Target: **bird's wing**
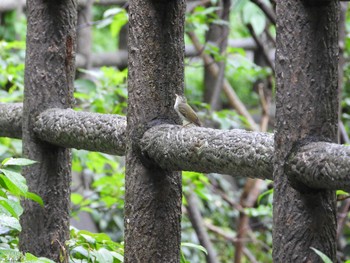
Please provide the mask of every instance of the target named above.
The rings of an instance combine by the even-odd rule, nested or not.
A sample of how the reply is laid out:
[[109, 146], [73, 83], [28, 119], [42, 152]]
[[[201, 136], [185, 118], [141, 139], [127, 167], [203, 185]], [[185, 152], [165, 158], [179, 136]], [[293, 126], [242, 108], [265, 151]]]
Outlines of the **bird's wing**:
[[198, 126], [201, 126], [201, 124], [197, 115], [194, 111], [188, 104], [184, 103], [180, 103], [178, 106], [178, 109], [181, 114], [189, 121], [193, 123]]

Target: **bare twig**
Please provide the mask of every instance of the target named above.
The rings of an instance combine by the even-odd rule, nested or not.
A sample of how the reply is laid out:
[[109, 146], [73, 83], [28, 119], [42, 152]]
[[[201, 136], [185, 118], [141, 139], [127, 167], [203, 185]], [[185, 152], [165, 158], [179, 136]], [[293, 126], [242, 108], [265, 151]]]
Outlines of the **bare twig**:
[[350, 140], [345, 128], [345, 127], [342, 121], [340, 121], [338, 127], [339, 125], [339, 130], [341, 138], [345, 144], [350, 144]]
[[216, 263], [220, 262], [217, 259], [216, 253], [212, 243], [204, 226], [203, 219], [198, 207], [198, 201], [196, 195], [192, 193], [190, 193], [186, 195], [187, 204], [186, 209], [187, 209], [189, 218], [196, 233], [199, 241], [202, 246], [206, 248], [207, 252], [206, 258], [208, 263]]
[[347, 217], [350, 207], [350, 199], [346, 199], [342, 205], [339, 212], [338, 211], [338, 216], [337, 233], [337, 237], [338, 243], [341, 236], [346, 222]]
[[[241, 206], [245, 208], [246, 207], [253, 207], [260, 192], [260, 187], [262, 182], [261, 180], [253, 179], [247, 179], [243, 192], [241, 196]], [[244, 212], [240, 212], [238, 227], [237, 236], [237, 242], [235, 242], [235, 263], [240, 263], [242, 259], [244, 244], [242, 241], [245, 238], [248, 228], [249, 217]]]
[[276, 16], [275, 12], [262, 1], [260, 0], [251, 0], [251, 2], [255, 3], [265, 14], [271, 22], [275, 25], [276, 25]]
[[257, 45], [260, 49], [261, 50], [264, 57], [267, 63], [272, 70], [273, 72], [273, 74], [275, 74], [275, 70], [273, 61], [270, 58], [268, 53], [268, 49], [266, 48], [264, 43], [261, 40], [256, 34], [251, 24], [247, 24], [247, 27], [250, 32], [250, 33], [254, 39]]
[[264, 89], [264, 84], [262, 83], [258, 83], [257, 89], [258, 87], [258, 92], [260, 99], [262, 110], [262, 118], [260, 126], [261, 127], [261, 131], [266, 132], [268, 128], [269, 116], [269, 108], [270, 104], [269, 99], [265, 96]]
[[[221, 228], [206, 222], [205, 225], [209, 230], [220, 236], [233, 243], [237, 242], [237, 238], [228, 234], [222, 229]], [[258, 263], [257, 259], [255, 258], [253, 254], [248, 248], [244, 247], [243, 250], [244, 255], [249, 259], [251, 263]], [[245, 241], [250, 241], [248, 240], [242, 240]]]
[[[218, 109], [220, 94], [222, 90], [223, 85], [223, 81], [225, 77], [225, 68], [226, 62], [223, 58], [225, 55], [228, 43], [229, 30], [228, 23], [221, 26], [222, 30], [221, 29], [222, 34], [221, 53], [222, 60], [218, 63], [219, 71], [214, 88], [210, 102], [210, 103], [212, 110], [214, 110]], [[221, 19], [228, 22], [230, 13], [231, 0], [223, 0], [222, 12]]]
[[235, 202], [227, 196], [228, 195], [221, 190], [216, 187], [214, 187], [213, 190], [225, 201], [231, 206], [240, 212], [244, 212], [244, 208], [239, 204]]

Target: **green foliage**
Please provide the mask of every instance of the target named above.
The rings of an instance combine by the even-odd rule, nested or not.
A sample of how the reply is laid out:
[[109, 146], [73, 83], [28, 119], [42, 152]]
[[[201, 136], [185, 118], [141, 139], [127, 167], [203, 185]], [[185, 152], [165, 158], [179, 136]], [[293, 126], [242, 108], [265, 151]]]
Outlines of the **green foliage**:
[[125, 115], [127, 95], [126, 81], [127, 75], [127, 69], [120, 71], [111, 67], [102, 67], [99, 71], [85, 70], [79, 70], [93, 77], [94, 81], [86, 79], [77, 79], [75, 82], [75, 91], [74, 95], [77, 100], [78, 107], [75, 108], [88, 110], [93, 112], [118, 114], [121, 115]]
[[217, 111], [213, 112], [211, 116], [213, 118], [211, 119], [220, 124], [220, 129], [226, 130], [234, 128], [240, 128], [244, 126], [244, 119], [242, 119], [242, 116], [231, 110], [219, 110], [221, 111]]
[[[95, 152], [79, 151], [73, 151], [73, 160], [72, 164], [73, 170], [77, 173], [82, 174], [87, 181], [91, 180], [90, 189], [86, 189], [80, 193], [74, 193], [71, 198], [73, 206], [71, 215], [75, 217], [81, 211], [85, 211], [90, 213], [95, 221], [99, 229], [109, 235], [115, 240], [121, 241], [123, 236], [123, 210], [124, 204], [125, 182], [124, 167], [119, 164], [123, 158]], [[72, 187], [80, 187], [74, 185]]]
[[[242, 13], [243, 22], [246, 24], [251, 24], [256, 34], [259, 35], [265, 30], [266, 24], [266, 17], [259, 7], [255, 4], [249, 1], [247, 2], [246, 2], [243, 8]], [[268, 1], [264, 1], [268, 3], [270, 2]]]
[[0, 247], [0, 262], [12, 262], [21, 263], [19, 262], [28, 263], [53, 263], [55, 262], [51, 260], [43, 257], [37, 257], [29, 253], [25, 253], [24, 255], [20, 252], [18, 250], [10, 249], [1, 249]]
[[0, 40], [0, 102], [17, 102], [23, 100], [24, 78], [24, 56], [25, 42], [19, 41], [8, 42]]
[[68, 242], [68, 246], [70, 251], [70, 258], [71, 262], [79, 262], [109, 263], [114, 263], [123, 262], [124, 258], [124, 248], [123, 243], [113, 242], [109, 236], [103, 233], [92, 233], [88, 231], [71, 228], [71, 238]]
[[[7, 199], [9, 194], [17, 197], [21, 197], [28, 198], [38, 203], [43, 206], [43, 202], [41, 198], [37, 195], [28, 191], [28, 188], [26, 184], [26, 180], [20, 173], [20, 167], [34, 164], [37, 162], [22, 158], [8, 158], [3, 160], [0, 166], [0, 193], [1, 197]], [[15, 210], [9, 211], [11, 215], [18, 219], [19, 215], [15, 213]]]
[[271, 205], [269, 206], [272, 206], [272, 202], [274, 189], [272, 189], [274, 188], [270, 189], [264, 192], [258, 196], [257, 203], [260, 204], [261, 204], [264, 198], [267, 198], [267, 203]]
[[38, 258], [29, 253], [23, 254], [19, 252], [17, 247], [18, 243], [17, 237], [21, 229], [19, 218], [23, 211], [22, 207], [21, 207], [19, 198], [28, 198], [38, 203], [43, 206], [43, 200], [37, 195], [28, 191], [28, 189], [25, 178], [20, 173], [20, 168], [23, 166], [33, 165], [37, 162], [22, 158], [6, 158], [1, 162], [0, 169], [0, 244], [0, 262], [27, 262], [50, 263], [54, 262], [45, 258]]
[[0, 159], [3, 159], [11, 157], [11, 156], [16, 157], [20, 157], [22, 154], [22, 142], [21, 140], [13, 139], [3, 137], [1, 138], [0, 139]]
[[207, 186], [209, 182], [208, 178], [202, 173], [194, 172], [183, 171], [182, 174], [183, 191], [186, 193], [187, 192], [195, 192], [200, 198], [204, 200], [208, 200], [208, 193], [206, 189], [206, 185]]
[[[181, 244], [181, 248], [185, 247], [190, 248], [196, 249], [203, 252], [203, 253], [207, 255], [208, 254], [206, 249], [202, 246], [195, 244], [186, 242], [182, 242]], [[181, 254], [180, 263], [192, 263], [188, 260], [187, 260], [183, 252], [181, 250]]]
[[1, 15], [2, 17], [0, 29], [0, 39], [2, 39], [10, 42], [16, 40], [25, 40], [26, 32], [26, 17], [23, 13], [15, 11], [9, 11], [11, 12], [6, 12]]
[[231, 59], [227, 61], [227, 68], [226, 70], [229, 82], [237, 93], [244, 104], [251, 107], [254, 106], [258, 106], [259, 101], [257, 93], [253, 93], [252, 90], [254, 83], [260, 79], [265, 79], [271, 74], [271, 70], [266, 67], [261, 67], [257, 65], [249, 60], [243, 55], [243, 50], [237, 52], [237, 49], [231, 51]]
[[207, 31], [209, 28], [208, 24], [213, 23], [219, 23], [218, 17], [216, 13], [219, 9], [219, 8], [214, 6], [207, 8], [206, 8], [202, 6], [196, 6], [192, 13], [186, 13], [186, 31], [192, 31], [194, 30]]
[[111, 8], [105, 11], [103, 15], [104, 20], [103, 23], [99, 24], [99, 28], [104, 27], [108, 25], [110, 25], [111, 35], [116, 38], [118, 36], [121, 29], [128, 21], [128, 15], [125, 9], [124, 8], [114, 7], [116, 8]]
[[36, 162], [27, 159], [19, 158], [8, 158], [3, 160], [0, 166], [0, 215], [1, 213], [0, 222], [0, 226], [4, 227], [10, 230], [20, 231], [21, 227], [19, 223], [19, 218], [23, 211], [18, 199], [22, 197], [31, 199], [43, 206], [43, 202], [41, 198], [37, 195], [28, 191], [25, 178], [20, 174], [20, 167], [33, 164]]
[[93, 28], [93, 34], [94, 38], [93, 45], [93, 49], [95, 52], [114, 51], [118, 45], [119, 37], [119, 33], [122, 27], [127, 24], [128, 20], [128, 15], [125, 9], [117, 7], [110, 8], [106, 8], [99, 6], [94, 6], [93, 8], [94, 20], [97, 20], [97, 26]]
[[310, 248], [314, 251], [315, 251], [316, 254], [320, 256], [320, 257], [324, 263], [332, 263], [332, 261], [329, 257], [319, 250], [315, 248], [311, 247]]

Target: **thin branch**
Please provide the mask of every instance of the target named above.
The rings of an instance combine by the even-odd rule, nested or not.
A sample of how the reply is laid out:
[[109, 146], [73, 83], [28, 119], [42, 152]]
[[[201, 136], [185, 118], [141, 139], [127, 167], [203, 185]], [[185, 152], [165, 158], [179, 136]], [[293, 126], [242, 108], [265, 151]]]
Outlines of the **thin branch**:
[[233, 243], [237, 242], [237, 238], [234, 236], [227, 233], [227, 231], [223, 230], [223, 229], [208, 222], [205, 222], [205, 226], [211, 231], [223, 237], [227, 240]]
[[190, 193], [185, 195], [186, 196], [187, 204], [186, 208], [187, 208], [189, 218], [196, 233], [199, 241], [202, 246], [206, 248], [207, 252], [206, 258], [208, 263], [216, 263], [220, 262], [217, 259], [216, 253], [213, 245], [205, 228], [203, 218], [199, 210], [198, 202], [197, 198], [194, 193]]
[[261, 127], [261, 131], [266, 132], [268, 128], [269, 118], [269, 108], [270, 104], [268, 99], [266, 97], [264, 91], [264, 84], [260, 82], [257, 86], [258, 90], [258, 92], [262, 109], [262, 118], [260, 126]]
[[345, 128], [344, 123], [341, 121], [340, 120], [338, 127], [339, 125], [339, 131], [342, 139], [345, 145], [346, 144], [350, 144], [350, 140]]
[[[206, 222], [205, 224], [207, 228], [217, 235], [221, 236], [227, 240], [233, 243], [237, 242], [237, 238], [226, 233], [226, 231], [225, 231], [220, 228], [216, 226]], [[254, 256], [248, 248], [244, 247], [243, 250], [244, 255], [249, 259], [251, 263], [258, 263], [257, 259]]]
[[348, 213], [350, 208], [350, 199], [346, 199], [342, 205], [340, 211], [338, 212], [338, 216], [337, 233], [337, 237], [338, 243], [343, 231], [344, 227], [347, 220]]
[[[257, 199], [260, 192], [260, 187], [263, 181], [254, 179], [248, 179], [246, 183], [241, 196], [240, 205], [245, 208], [248, 207], [253, 207]], [[245, 212], [240, 212], [239, 220], [238, 224], [237, 239], [238, 240], [235, 244], [236, 249], [235, 250], [235, 263], [240, 263], [242, 259], [244, 245], [242, 241], [245, 237], [249, 226], [248, 224], [249, 222], [249, 218]]]
[[239, 204], [228, 197], [226, 193], [225, 193], [220, 189], [212, 184], [213, 187], [213, 191], [217, 194], [233, 208], [240, 212], [244, 213], [244, 208]]
[[271, 22], [272, 24], [276, 25], [276, 16], [275, 12], [262, 1], [260, 0], [251, 0], [251, 2], [255, 3], [265, 14]]
[[[91, 54], [91, 61], [92, 67], [112, 66], [116, 66], [120, 69], [126, 68], [128, 61], [128, 52], [125, 50], [120, 50], [113, 52], [95, 53]], [[241, 39], [229, 40], [229, 46], [236, 48], [242, 48], [246, 50], [256, 50], [257, 46], [253, 39], [254, 38], [245, 38]], [[195, 57], [200, 55], [204, 50], [198, 50], [192, 45], [185, 45], [185, 57]], [[82, 54], [78, 53], [76, 57], [76, 67], [83, 68], [86, 62], [86, 57]], [[215, 63], [215, 61], [212, 62]]]
[[[222, 37], [222, 39], [220, 47], [221, 60], [218, 64], [219, 71], [216, 80], [214, 88], [210, 102], [211, 108], [213, 110], [217, 110], [218, 108], [219, 100], [223, 85], [223, 81], [225, 77], [225, 71], [226, 61], [224, 58], [225, 56], [228, 43], [229, 29], [228, 24], [229, 23], [221, 25]], [[229, 20], [230, 8], [231, 4], [231, 0], [223, 0], [222, 12], [221, 19], [224, 21], [228, 22]]]
[[247, 24], [247, 27], [250, 32], [250, 33], [254, 39], [257, 45], [261, 51], [267, 63], [271, 69], [273, 73], [274, 75], [275, 73], [275, 67], [273, 61], [270, 59], [267, 47], [265, 45], [261, 40], [256, 34], [251, 24]]

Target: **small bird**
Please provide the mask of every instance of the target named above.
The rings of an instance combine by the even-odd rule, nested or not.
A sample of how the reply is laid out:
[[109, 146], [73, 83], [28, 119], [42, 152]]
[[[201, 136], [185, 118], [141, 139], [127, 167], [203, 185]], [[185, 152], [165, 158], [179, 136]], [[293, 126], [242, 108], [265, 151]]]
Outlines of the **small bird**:
[[191, 123], [196, 125], [197, 126], [201, 126], [201, 124], [197, 115], [194, 111], [187, 103], [187, 99], [183, 96], [176, 94], [175, 93], [176, 97], [174, 108], [182, 120], [188, 122], [185, 126], [186, 126]]

